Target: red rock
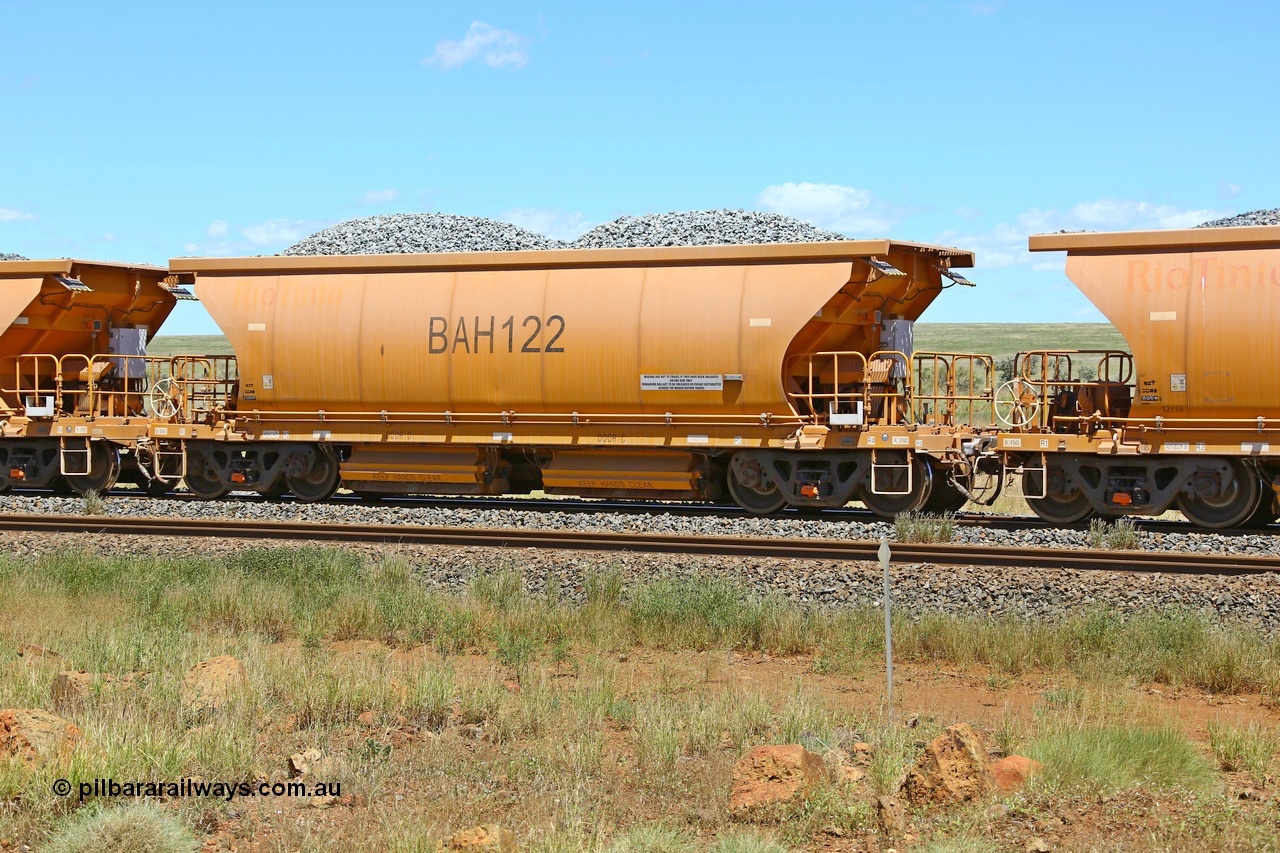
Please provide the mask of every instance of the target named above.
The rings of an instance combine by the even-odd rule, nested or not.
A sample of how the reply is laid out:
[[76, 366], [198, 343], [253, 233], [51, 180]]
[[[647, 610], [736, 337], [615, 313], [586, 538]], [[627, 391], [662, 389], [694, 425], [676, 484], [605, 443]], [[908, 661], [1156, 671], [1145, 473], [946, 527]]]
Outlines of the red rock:
[[55, 677], [51, 687], [50, 698], [54, 705], [61, 708], [81, 704], [97, 698], [103, 698], [122, 694], [134, 689], [138, 674], [132, 674], [123, 679], [118, 679], [108, 674], [98, 674], [79, 671], [62, 671]]
[[912, 804], [917, 806], [966, 802], [986, 794], [993, 786], [984, 746], [970, 725], [961, 723], [952, 726], [928, 745], [916, 766], [907, 776], [901, 789]]
[[440, 842], [437, 846], [438, 853], [446, 851], [475, 851], [475, 853], [519, 853], [519, 849], [513, 832], [495, 824], [474, 827], [457, 832], [447, 840]]
[[16, 758], [30, 764], [35, 764], [66, 757], [82, 739], [82, 733], [76, 726], [53, 714], [39, 709], [0, 709], [0, 757]]
[[1011, 755], [996, 762], [991, 765], [991, 776], [995, 787], [1003, 792], [1008, 793], [1024, 788], [1042, 769], [1043, 765], [1039, 762], [1021, 755]]
[[53, 659], [57, 659], [62, 656], [57, 652], [34, 644], [24, 643], [17, 646], [17, 655], [20, 657], [37, 657]]
[[735, 764], [729, 807], [730, 816], [739, 820], [763, 822], [780, 819], [785, 808], [804, 801], [813, 789], [828, 777], [822, 757], [798, 745], [758, 746], [746, 754]]
[[877, 799], [877, 824], [880, 832], [890, 839], [901, 837], [905, 831], [906, 825], [906, 819], [905, 812], [898, 800], [891, 797], [882, 796]]
[[220, 656], [199, 663], [189, 669], [184, 677], [180, 693], [182, 706], [189, 711], [207, 711], [223, 707], [235, 692], [247, 686], [247, 673], [243, 664], [232, 656]]

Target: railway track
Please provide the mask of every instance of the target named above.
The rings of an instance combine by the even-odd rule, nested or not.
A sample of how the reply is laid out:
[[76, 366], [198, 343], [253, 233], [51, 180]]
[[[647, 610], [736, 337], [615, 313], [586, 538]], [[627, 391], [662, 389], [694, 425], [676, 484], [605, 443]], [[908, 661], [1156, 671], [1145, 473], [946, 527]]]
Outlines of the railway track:
[[[341, 494], [330, 499], [328, 503], [347, 506], [393, 507], [472, 510], [479, 511], [509, 510], [523, 512], [604, 513], [624, 515], [668, 515], [686, 517], [753, 518], [751, 514], [734, 505], [596, 499], [427, 496], [395, 496], [371, 503], [355, 495]], [[961, 512], [954, 515], [956, 525], [1004, 530], [1088, 529], [1088, 522], [1071, 525], [1053, 525], [1034, 516], [1005, 516]], [[1280, 524], [1248, 529], [1207, 529], [1182, 521], [1132, 517], [1132, 521], [1139, 530], [1155, 533], [1207, 534], [1224, 536], [1280, 534]], [[792, 509], [784, 509], [768, 518], [870, 523], [884, 520], [868, 510], [853, 506], [807, 513]], [[297, 504], [292, 496], [271, 497], [249, 493], [234, 493], [220, 498], [219, 502], [255, 504]], [[157, 500], [142, 492], [126, 488], [111, 491], [108, 497], [138, 500]], [[179, 492], [165, 495], [162, 499], [182, 502], [205, 503], [203, 499]], [[49, 490], [13, 490], [9, 493], [30, 496], [52, 495]]]
[[[775, 539], [609, 533], [556, 530], [514, 530], [383, 525], [322, 524], [264, 521], [74, 516], [0, 515], [0, 531], [278, 540], [296, 541], [551, 549], [585, 551], [652, 553], [830, 561], [876, 561], [879, 542], [802, 539]], [[1097, 570], [1215, 575], [1245, 574], [1280, 571], [1280, 558], [1247, 555], [993, 547], [956, 544], [896, 544], [891, 545], [893, 562], [1016, 568]]]

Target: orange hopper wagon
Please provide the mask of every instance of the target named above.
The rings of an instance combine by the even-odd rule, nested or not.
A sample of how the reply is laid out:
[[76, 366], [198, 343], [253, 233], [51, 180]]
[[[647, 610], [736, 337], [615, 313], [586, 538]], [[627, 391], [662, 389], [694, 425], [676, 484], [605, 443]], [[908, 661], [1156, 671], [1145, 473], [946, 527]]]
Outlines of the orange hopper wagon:
[[1132, 352], [1037, 351], [1019, 355], [1018, 375], [997, 393], [997, 410], [1009, 431], [1000, 435], [999, 447], [1012, 466], [1022, 470], [1029, 503], [1043, 518], [1058, 522], [1079, 521], [1091, 515], [1158, 514], [1175, 507], [1197, 525], [1224, 528], [1269, 522], [1277, 517], [1280, 482], [1280, 225], [1142, 232], [1045, 234], [1030, 237], [1031, 251], [1067, 251], [1066, 274], [1126, 338]]
[[[15, 486], [40, 487], [65, 485], [81, 492], [110, 489], [123, 469], [149, 485], [155, 466], [154, 446], [149, 441], [149, 395], [168, 362], [146, 356], [147, 345], [180, 298], [190, 298], [189, 292], [166, 283], [167, 270], [156, 267], [69, 259], [0, 261], [0, 491]], [[176, 475], [165, 484], [177, 485]]]
[[960, 500], [968, 472], [946, 393], [931, 397], [927, 419], [912, 391], [912, 322], [974, 262], [971, 252], [883, 239], [828, 243], [406, 255], [174, 259], [171, 268], [181, 282], [191, 283], [236, 352], [240, 379], [222, 430], [187, 446], [187, 482], [197, 493], [212, 497], [230, 488], [292, 491], [303, 499], [322, 500], [340, 485], [361, 493], [497, 494], [538, 489], [559, 494], [715, 500], [727, 495], [754, 512], [769, 512], [785, 506], [836, 506], [857, 498], [888, 514], [939, 500]]

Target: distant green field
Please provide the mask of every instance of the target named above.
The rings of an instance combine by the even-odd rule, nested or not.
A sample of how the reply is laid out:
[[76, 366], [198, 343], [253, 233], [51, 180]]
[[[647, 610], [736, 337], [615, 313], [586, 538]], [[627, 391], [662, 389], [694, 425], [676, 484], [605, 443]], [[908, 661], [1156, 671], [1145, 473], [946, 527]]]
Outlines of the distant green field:
[[[918, 323], [915, 328], [915, 342], [917, 350], [956, 352], [987, 353], [998, 359], [1022, 351], [1051, 348], [1084, 350], [1111, 349], [1127, 350], [1128, 346], [1115, 328], [1105, 323], [1005, 324]], [[149, 346], [150, 354], [166, 356], [177, 354], [200, 354], [215, 355], [232, 354], [228, 341], [221, 335], [199, 336], [157, 336]]]
[[233, 353], [229, 343], [226, 338], [220, 335], [180, 336], [171, 336], [157, 335], [148, 345], [148, 355], [167, 357], [175, 355], [229, 355]]
[[1129, 350], [1125, 340], [1113, 326], [1107, 323], [1001, 324], [995, 323], [981, 324], [919, 323], [915, 327], [915, 346], [918, 351], [966, 352], [989, 354], [998, 359], [1024, 351], [1046, 349], [1102, 350], [1110, 349]]

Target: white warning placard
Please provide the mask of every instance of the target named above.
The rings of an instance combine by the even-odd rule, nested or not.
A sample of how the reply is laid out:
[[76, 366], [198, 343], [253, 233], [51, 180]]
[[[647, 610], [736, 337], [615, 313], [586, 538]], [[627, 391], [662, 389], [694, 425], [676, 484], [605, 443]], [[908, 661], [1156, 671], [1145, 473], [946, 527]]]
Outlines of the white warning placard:
[[666, 390], [689, 391], [716, 391], [723, 390], [723, 375], [719, 374], [642, 374], [640, 385], [641, 391], [657, 391]]

